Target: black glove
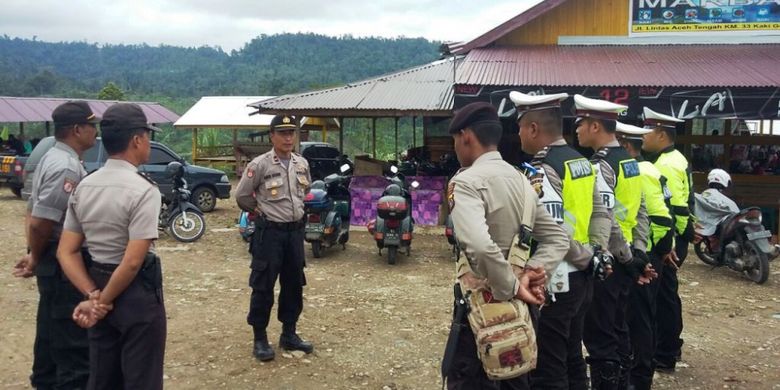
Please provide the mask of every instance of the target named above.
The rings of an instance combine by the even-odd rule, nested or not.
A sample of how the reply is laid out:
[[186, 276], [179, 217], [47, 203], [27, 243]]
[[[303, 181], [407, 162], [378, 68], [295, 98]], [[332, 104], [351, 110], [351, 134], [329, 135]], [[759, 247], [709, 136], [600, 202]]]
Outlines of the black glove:
[[643, 275], [646, 265], [650, 262], [649, 258], [646, 253], [642, 250], [636, 249], [632, 247], [632, 251], [633, 257], [632, 261], [624, 264], [626, 272], [630, 278], [634, 281], [638, 280], [641, 275]]
[[588, 274], [602, 281], [606, 279], [608, 275], [607, 270], [612, 267], [614, 260], [611, 255], [604, 251], [602, 249], [599, 245], [593, 246], [593, 256], [587, 270]]
[[683, 233], [682, 232], [681, 237], [687, 241], [689, 243], [693, 241], [695, 237], [695, 231], [693, 222], [692, 217], [689, 217], [687, 226]]
[[670, 229], [665, 236], [656, 243], [653, 248], [652, 251], [657, 257], [661, 258], [669, 253], [673, 250], [674, 237], [674, 233], [673, 229]]

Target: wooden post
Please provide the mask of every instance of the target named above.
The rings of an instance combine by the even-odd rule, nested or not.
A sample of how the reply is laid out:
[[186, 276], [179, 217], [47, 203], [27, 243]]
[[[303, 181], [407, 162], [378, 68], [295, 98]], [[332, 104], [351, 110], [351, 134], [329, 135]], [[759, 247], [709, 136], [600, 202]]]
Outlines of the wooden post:
[[416, 116], [414, 116], [412, 117], [413, 125], [413, 148], [416, 148]]
[[233, 129], [232, 135], [232, 139], [234, 144], [237, 142], [237, 129]]
[[344, 120], [343, 116], [338, 118], [339, 136], [339, 150], [343, 155], [344, 153], [343, 144], [344, 124]]
[[48, 121], [45, 122], [45, 128], [47, 138], [49, 135], [50, 137], [50, 122]]
[[197, 128], [193, 128], [192, 137], [192, 156], [191, 158], [193, 163], [196, 163], [197, 158], [198, 138], [198, 130]]
[[322, 142], [327, 142], [327, 138], [328, 126], [327, 118], [324, 118], [324, 125], [323, 123], [321, 134]]
[[372, 158], [376, 158], [376, 117], [373, 117], [372, 120]]
[[394, 120], [395, 139], [394, 150], [395, 160], [398, 161], [398, 154], [399, 156], [398, 149], [398, 117], [395, 117]]
[[19, 135], [23, 135], [24, 133], [24, 122], [20, 122], [19, 125]]

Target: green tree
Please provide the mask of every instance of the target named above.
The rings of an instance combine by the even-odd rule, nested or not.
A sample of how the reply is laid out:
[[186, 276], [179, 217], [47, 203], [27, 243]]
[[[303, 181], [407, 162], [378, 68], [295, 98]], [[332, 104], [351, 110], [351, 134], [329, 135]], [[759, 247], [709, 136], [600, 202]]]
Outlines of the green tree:
[[112, 82], [108, 82], [101, 90], [98, 94], [98, 99], [105, 100], [115, 100], [120, 101], [125, 100], [125, 94], [116, 84]]

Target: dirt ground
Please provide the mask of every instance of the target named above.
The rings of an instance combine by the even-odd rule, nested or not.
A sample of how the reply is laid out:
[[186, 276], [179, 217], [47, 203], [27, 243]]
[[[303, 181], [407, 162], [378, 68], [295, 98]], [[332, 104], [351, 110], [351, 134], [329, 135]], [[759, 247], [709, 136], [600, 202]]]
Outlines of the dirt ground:
[[[397, 266], [386, 265], [386, 257], [379, 257], [374, 243], [363, 228], [355, 229], [345, 252], [340, 247], [327, 250], [323, 259], [314, 259], [307, 249], [307, 280], [304, 299], [305, 308], [298, 328], [303, 337], [315, 343], [315, 353], [301, 357], [277, 352], [277, 359], [269, 363], [259, 363], [251, 356], [252, 336], [245, 319], [250, 291], [247, 286], [249, 257], [235, 226], [238, 211], [232, 200], [224, 200], [207, 216], [208, 232], [198, 243], [181, 244], [164, 235], [157, 245], [163, 260], [168, 329], [164, 383], [170, 389], [433, 389], [440, 388], [439, 369], [451, 315], [452, 258], [440, 229], [415, 235], [411, 257], [400, 256]], [[685, 321], [683, 359], [674, 375], [656, 375], [656, 388], [681, 389], [780, 389], [780, 264], [773, 263], [774, 270], [767, 283], [759, 286], [725, 269], [711, 270], [692, 255], [679, 274]], [[37, 294], [34, 280], [22, 280], [11, 277], [12, 265], [24, 254], [23, 223], [24, 204], [5, 189], [0, 191], [0, 351], [0, 388], [29, 388]], [[268, 336], [276, 345], [281, 325], [272, 318]]]

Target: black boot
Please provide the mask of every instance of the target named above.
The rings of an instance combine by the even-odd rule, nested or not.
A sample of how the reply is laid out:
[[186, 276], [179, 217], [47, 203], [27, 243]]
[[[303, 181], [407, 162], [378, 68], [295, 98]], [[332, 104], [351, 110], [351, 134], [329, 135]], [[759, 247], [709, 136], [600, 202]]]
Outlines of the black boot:
[[630, 389], [630, 367], [621, 365], [619, 367], [619, 381], [618, 388], [621, 390], [626, 390]]
[[256, 358], [261, 361], [269, 361], [274, 359], [275, 355], [274, 351], [269, 344], [265, 330], [261, 330], [254, 328], [254, 344], [253, 353]]
[[617, 390], [619, 387], [620, 371], [620, 367], [617, 362], [607, 361], [601, 361], [599, 362], [594, 362], [590, 363], [591, 389], [596, 390]]
[[291, 351], [301, 351], [307, 354], [313, 353], [313, 345], [310, 343], [301, 339], [296, 333], [295, 324], [283, 324], [283, 331], [280, 337], [279, 346], [283, 349]]

